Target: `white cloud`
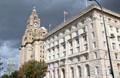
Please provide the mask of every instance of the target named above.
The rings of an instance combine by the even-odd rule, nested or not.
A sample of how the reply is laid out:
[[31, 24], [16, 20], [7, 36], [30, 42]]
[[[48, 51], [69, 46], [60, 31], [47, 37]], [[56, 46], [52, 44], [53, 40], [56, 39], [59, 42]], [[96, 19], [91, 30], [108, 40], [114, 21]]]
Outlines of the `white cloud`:
[[8, 41], [1, 42], [0, 51], [0, 56], [9, 57], [14, 57], [19, 54], [19, 52], [18, 48], [15, 48], [12, 46], [16, 44], [16, 41], [10, 40]]
[[0, 57], [2, 57], [2, 59], [4, 70], [2, 72], [3, 74], [6, 69], [7, 58], [15, 58], [16, 60], [16, 67], [15, 67], [17, 70], [18, 66], [18, 60], [19, 52], [18, 48], [14, 47], [16, 45], [17, 41], [18, 40], [14, 41], [16, 40], [7, 40], [9, 41], [5, 41], [1, 42], [0, 40]]

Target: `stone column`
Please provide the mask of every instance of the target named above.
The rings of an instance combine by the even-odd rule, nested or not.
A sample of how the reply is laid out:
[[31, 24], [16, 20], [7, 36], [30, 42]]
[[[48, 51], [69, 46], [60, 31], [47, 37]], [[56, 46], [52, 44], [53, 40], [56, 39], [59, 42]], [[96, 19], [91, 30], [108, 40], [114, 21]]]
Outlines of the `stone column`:
[[34, 44], [34, 58], [36, 61], [40, 61], [40, 46], [39, 41], [35, 41]]
[[31, 44], [27, 44], [26, 47], [26, 55], [27, 53], [26, 57], [26, 61], [27, 63], [30, 59], [31, 60], [32, 47], [32, 45]]

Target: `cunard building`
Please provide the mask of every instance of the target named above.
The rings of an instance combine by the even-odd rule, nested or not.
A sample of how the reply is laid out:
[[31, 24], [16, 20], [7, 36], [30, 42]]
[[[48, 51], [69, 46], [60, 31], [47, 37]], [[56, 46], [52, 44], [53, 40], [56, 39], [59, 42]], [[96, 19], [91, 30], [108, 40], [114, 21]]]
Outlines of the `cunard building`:
[[[42, 27], [40, 27], [40, 22], [35, 23], [36, 17], [34, 19], [34, 13], [36, 16], [36, 12], [34, 9], [28, 21], [28, 22], [26, 30], [22, 40], [22, 44], [20, 48], [20, 65], [25, 64], [23, 63], [29, 60], [34, 59], [39, 61], [43, 58], [48, 65], [48, 71], [45, 78], [112, 78], [110, 70], [110, 63], [109, 61], [107, 48], [105, 34], [102, 17], [100, 8], [96, 5], [92, 5], [85, 9], [75, 16], [74, 16], [65, 22], [61, 24], [51, 31], [48, 34], [46, 29]], [[103, 10], [104, 12], [105, 22], [107, 30], [109, 44], [112, 61], [113, 68], [114, 70], [115, 78], [120, 78], [120, 14], [111, 11], [104, 8]], [[40, 31], [35, 33], [35, 29]], [[33, 35], [30, 35], [30, 29], [31, 30], [31, 34]], [[41, 38], [41, 34], [43, 34], [42, 36]], [[114, 38], [112, 37], [110, 36], [114, 36]], [[37, 18], [38, 20], [38, 15]]]

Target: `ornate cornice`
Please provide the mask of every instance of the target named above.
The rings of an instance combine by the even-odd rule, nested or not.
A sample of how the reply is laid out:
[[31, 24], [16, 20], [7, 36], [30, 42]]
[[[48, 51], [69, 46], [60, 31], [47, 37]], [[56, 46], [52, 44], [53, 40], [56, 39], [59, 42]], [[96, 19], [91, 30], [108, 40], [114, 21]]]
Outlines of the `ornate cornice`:
[[[48, 39], [47, 38], [61, 29], [65, 27], [74, 21], [78, 19], [89, 12], [93, 10], [96, 10], [101, 11], [100, 7], [97, 5], [93, 4], [87, 7], [87, 8], [83, 10], [75, 16], [74, 16], [66, 21], [67, 22], [62, 23], [59, 25], [45, 36], [44, 39]], [[104, 13], [105, 13], [109, 14], [118, 18], [120, 18], [120, 14], [114, 12], [110, 10], [103, 8]]]
[[43, 39], [35, 39], [31, 42], [26, 42], [25, 45], [21, 45], [19, 49], [19, 51], [22, 47], [26, 47], [27, 44], [32, 44], [36, 41], [43, 41]]

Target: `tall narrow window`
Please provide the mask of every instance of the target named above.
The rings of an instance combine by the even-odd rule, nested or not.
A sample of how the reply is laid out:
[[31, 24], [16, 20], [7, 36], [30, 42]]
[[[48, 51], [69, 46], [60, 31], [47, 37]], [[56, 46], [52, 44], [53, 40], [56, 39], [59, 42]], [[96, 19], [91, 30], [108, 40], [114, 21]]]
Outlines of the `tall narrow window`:
[[111, 25], [110, 28], [111, 32], [113, 29], [113, 27]]
[[69, 43], [71, 48], [73, 45], [71, 40]]
[[63, 43], [63, 48], [66, 49], [66, 45], [64, 44]]
[[97, 76], [99, 73], [99, 69], [97, 65], [95, 68], [95, 72]]
[[95, 38], [95, 34], [96, 33], [92, 32], [92, 38]]
[[114, 43], [112, 43], [112, 47], [114, 51], [116, 48], [116, 44]]
[[74, 69], [75, 68], [71, 67], [71, 78], [74, 78]]
[[71, 54], [73, 54], [73, 49], [70, 49]]
[[55, 55], [53, 55], [53, 58], [55, 58]]
[[78, 46], [79, 44], [79, 39], [76, 39], [76, 42]]
[[80, 47], [77, 47], [77, 52], [80, 52]]
[[81, 19], [81, 23], [84, 24], [85, 22], [84, 18], [82, 21]]
[[88, 44], [85, 44], [84, 47], [85, 51], [89, 50], [88, 49]]
[[97, 52], [94, 52], [94, 54], [95, 60], [98, 56], [97, 55]]
[[63, 52], [65, 58], [66, 55], [66, 51]]
[[90, 76], [90, 66], [88, 65], [86, 65], [87, 76]]
[[118, 73], [120, 77], [120, 64], [117, 64], [118, 69]]
[[57, 53], [58, 59], [60, 57], [59, 54], [60, 53]]
[[118, 53], [115, 53], [115, 59], [118, 59]]
[[82, 29], [84, 33], [86, 32], [86, 28], [84, 26]]
[[81, 68], [82, 67], [78, 66], [78, 70], [79, 78], [81, 78], [82, 77], [82, 73]]
[[93, 26], [93, 24], [92, 22], [90, 27], [91, 27], [92, 30]]
[[78, 36], [78, 31], [76, 31], [76, 36]]
[[96, 42], [93, 42], [93, 48], [96, 48]]
[[57, 69], [57, 78], [59, 78], [59, 69]]
[[88, 60], [89, 57], [88, 54], [85, 54], [84, 56], [86, 61], [87, 60]]
[[77, 57], [78, 61], [80, 61], [80, 56]]
[[120, 42], [120, 36], [117, 36], [118, 41]]
[[70, 34], [70, 39], [72, 39], [72, 34]]
[[116, 28], [116, 32], [119, 33], [119, 28]]
[[87, 35], [85, 35], [87, 34], [83, 35], [83, 40], [86, 41], [87, 41]]
[[112, 74], [111, 67], [109, 65], [108, 68], [109, 74]]

